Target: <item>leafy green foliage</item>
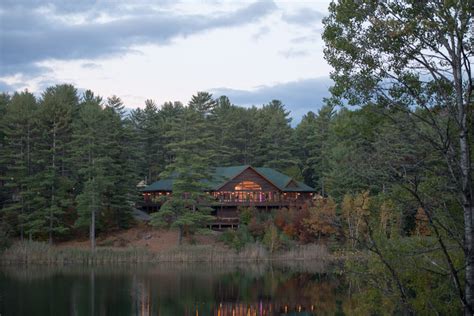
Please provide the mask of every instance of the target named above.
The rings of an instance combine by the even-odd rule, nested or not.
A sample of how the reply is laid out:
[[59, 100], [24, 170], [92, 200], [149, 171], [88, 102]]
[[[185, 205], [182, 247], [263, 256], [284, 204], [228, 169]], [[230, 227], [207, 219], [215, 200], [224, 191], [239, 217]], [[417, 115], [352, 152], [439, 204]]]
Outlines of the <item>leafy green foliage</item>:
[[224, 242], [227, 245], [238, 251], [242, 249], [245, 245], [256, 242], [252, 236], [247, 226], [248, 225], [241, 225], [237, 230], [227, 230], [220, 236], [220, 240]]

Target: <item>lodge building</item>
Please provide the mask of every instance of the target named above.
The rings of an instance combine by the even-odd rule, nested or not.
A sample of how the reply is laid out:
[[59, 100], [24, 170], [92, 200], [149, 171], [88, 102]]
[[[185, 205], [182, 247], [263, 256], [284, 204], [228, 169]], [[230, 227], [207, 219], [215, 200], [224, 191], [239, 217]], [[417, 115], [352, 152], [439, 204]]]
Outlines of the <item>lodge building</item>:
[[[214, 211], [212, 215], [217, 216], [214, 224], [220, 228], [227, 226], [238, 226], [238, 208], [244, 206], [268, 210], [284, 207], [299, 207], [312, 200], [315, 190], [307, 185], [273, 169], [264, 167], [255, 168], [248, 165], [243, 166], [221, 167], [215, 168], [211, 178], [205, 180], [208, 193], [215, 199], [212, 205]], [[173, 179], [161, 179], [141, 189], [144, 198], [143, 203], [143, 209], [150, 212], [159, 210], [163, 196], [172, 194]]]

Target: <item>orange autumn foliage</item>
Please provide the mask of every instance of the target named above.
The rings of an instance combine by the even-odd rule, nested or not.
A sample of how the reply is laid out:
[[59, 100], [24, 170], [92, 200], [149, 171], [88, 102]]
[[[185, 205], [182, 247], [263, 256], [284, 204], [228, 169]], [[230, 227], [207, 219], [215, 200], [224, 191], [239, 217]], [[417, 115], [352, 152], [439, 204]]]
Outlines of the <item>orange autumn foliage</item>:
[[420, 209], [419, 207], [415, 216], [415, 231], [414, 233], [419, 236], [429, 236], [431, 235], [431, 231], [429, 227], [429, 219], [424, 209], [420, 207]]
[[310, 234], [316, 238], [327, 237], [335, 233], [336, 233], [336, 209], [337, 205], [332, 198], [325, 198], [321, 197], [316, 199], [313, 206], [309, 210], [309, 217], [303, 220], [303, 223], [306, 229]]

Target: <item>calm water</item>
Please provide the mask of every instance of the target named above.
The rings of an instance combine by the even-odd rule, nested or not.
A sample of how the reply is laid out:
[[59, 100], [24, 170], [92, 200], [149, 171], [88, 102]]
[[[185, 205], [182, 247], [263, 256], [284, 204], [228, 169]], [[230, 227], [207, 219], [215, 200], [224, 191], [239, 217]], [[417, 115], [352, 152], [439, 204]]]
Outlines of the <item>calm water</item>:
[[245, 265], [205, 265], [199, 263], [191, 265], [120, 266], [82, 267], [0, 267], [0, 315], [7, 315], [194, 315], [342, 315], [346, 301], [346, 291], [343, 282], [329, 268], [315, 264], [308, 264], [295, 266]]

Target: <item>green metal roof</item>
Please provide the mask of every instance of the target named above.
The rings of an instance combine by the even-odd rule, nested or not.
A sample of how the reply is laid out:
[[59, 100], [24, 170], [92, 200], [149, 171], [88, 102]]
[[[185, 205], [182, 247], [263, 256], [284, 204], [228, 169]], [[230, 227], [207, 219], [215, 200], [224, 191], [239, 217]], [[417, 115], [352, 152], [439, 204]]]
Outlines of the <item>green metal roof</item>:
[[[274, 184], [281, 190], [287, 192], [312, 192], [316, 190], [303, 183], [295, 180], [292, 178], [278, 171], [271, 168], [264, 167], [254, 168], [254, 169]], [[297, 185], [297, 187], [288, 187], [286, 186], [293, 180]]]
[[[302, 182], [297, 181], [286, 175], [273, 169], [265, 167], [254, 168], [248, 165], [240, 165], [242, 166], [220, 167], [216, 167], [211, 179], [202, 180], [207, 183], [211, 190], [216, 190], [221, 187], [230, 180], [249, 168], [253, 168], [257, 172], [282, 191], [285, 192], [314, 192], [315, 190]], [[161, 179], [151, 184], [143, 189], [142, 192], [163, 191], [172, 191], [173, 181], [172, 179]], [[293, 180], [296, 186], [292, 187], [286, 187]]]
[[172, 186], [173, 180], [171, 179], [161, 179], [147, 186], [143, 189], [142, 190], [143, 192], [160, 191], [172, 191]]

